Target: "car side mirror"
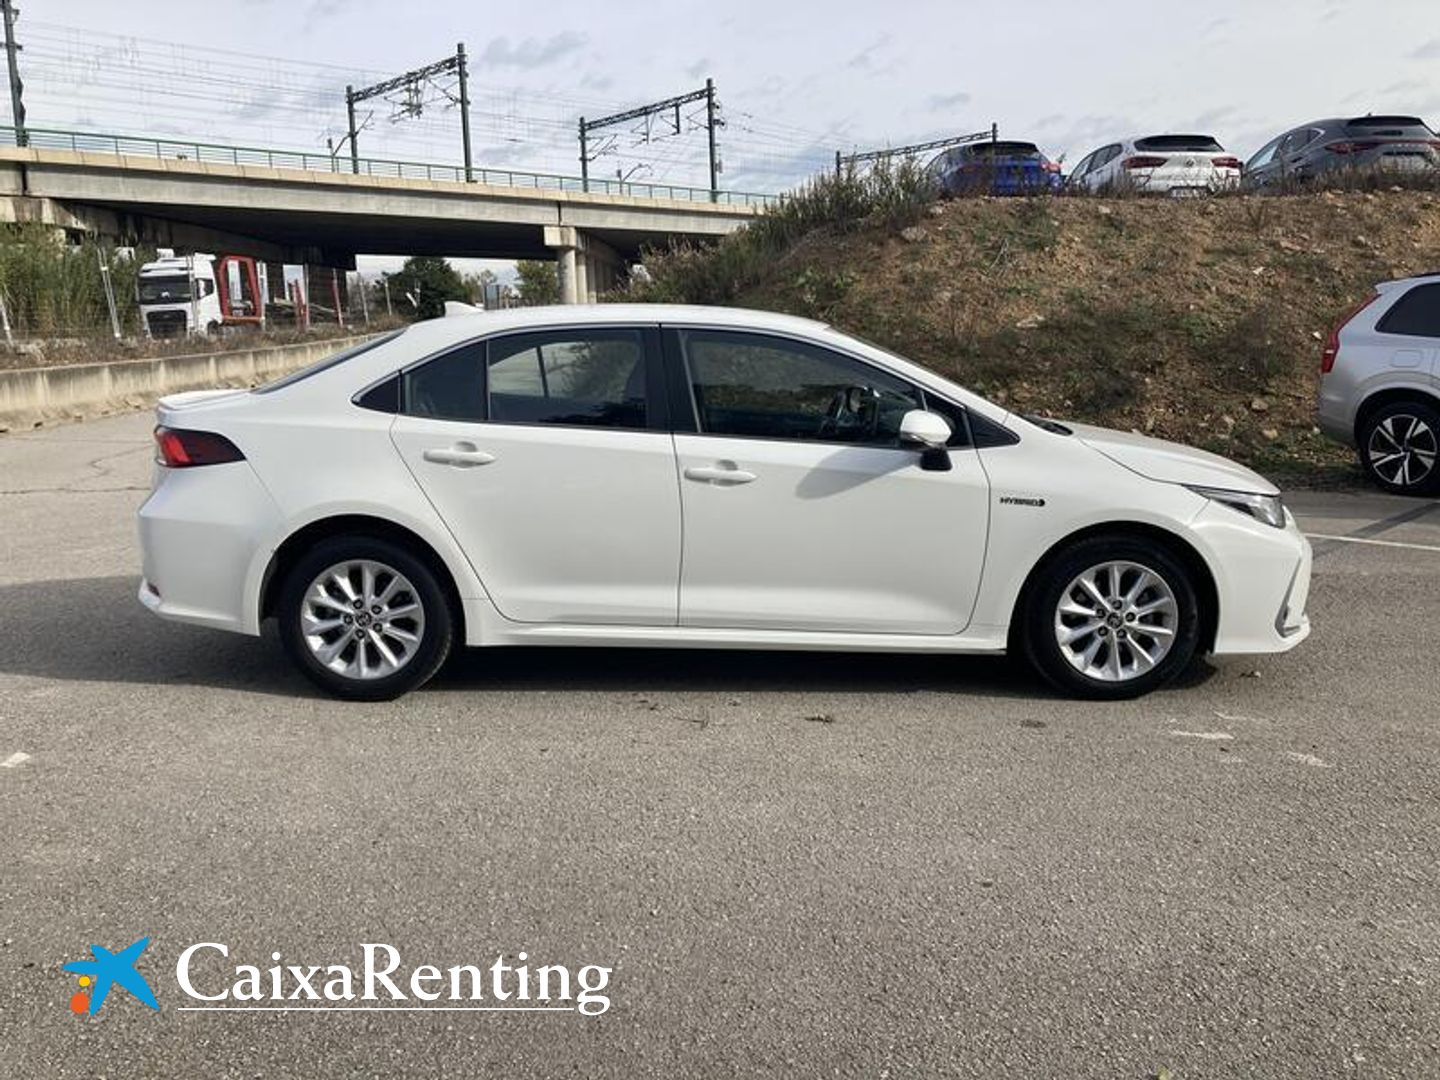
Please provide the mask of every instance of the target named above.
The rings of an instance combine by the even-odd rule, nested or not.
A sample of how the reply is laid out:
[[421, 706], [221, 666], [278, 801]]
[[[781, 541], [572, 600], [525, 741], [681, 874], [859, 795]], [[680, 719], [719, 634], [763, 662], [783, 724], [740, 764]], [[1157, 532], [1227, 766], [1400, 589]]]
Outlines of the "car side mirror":
[[920, 466], [927, 471], [949, 471], [953, 466], [946, 446], [952, 434], [951, 426], [943, 416], [924, 410], [909, 410], [902, 418], [899, 430], [899, 440], [901, 444], [921, 450]]
[[938, 414], [924, 410], [916, 409], [906, 412], [902, 417], [899, 429], [899, 438], [902, 443], [927, 449], [945, 448], [953, 432], [948, 421]]

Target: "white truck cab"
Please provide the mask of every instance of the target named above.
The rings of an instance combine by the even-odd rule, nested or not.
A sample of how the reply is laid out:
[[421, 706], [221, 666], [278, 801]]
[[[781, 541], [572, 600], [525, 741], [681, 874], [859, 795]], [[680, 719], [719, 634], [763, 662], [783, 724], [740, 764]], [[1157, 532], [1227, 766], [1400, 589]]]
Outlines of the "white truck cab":
[[137, 297], [146, 334], [153, 338], [219, 333], [224, 326], [263, 324], [264, 309], [259, 300], [265, 289], [253, 258], [229, 255], [219, 257], [206, 253], [177, 256], [172, 248], [157, 250], [157, 259], [141, 266], [137, 283]]

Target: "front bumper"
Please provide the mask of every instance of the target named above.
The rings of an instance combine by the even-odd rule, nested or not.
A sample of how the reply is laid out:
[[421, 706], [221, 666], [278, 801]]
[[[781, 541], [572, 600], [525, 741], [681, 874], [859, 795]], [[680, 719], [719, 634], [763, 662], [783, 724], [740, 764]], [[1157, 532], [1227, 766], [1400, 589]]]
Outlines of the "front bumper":
[[1312, 548], [1287, 509], [1287, 526], [1281, 529], [1259, 522], [1218, 503], [1209, 502], [1191, 525], [1207, 550], [1218, 597], [1218, 618], [1213, 652], [1217, 655], [1275, 653], [1291, 650], [1309, 635], [1311, 625], [1306, 611], [1312, 571]]

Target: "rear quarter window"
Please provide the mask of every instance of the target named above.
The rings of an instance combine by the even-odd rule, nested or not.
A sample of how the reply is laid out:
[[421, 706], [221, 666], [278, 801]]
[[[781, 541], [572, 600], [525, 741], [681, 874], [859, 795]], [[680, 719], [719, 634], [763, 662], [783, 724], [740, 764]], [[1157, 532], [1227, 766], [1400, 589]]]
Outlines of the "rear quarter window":
[[1399, 299], [1379, 321], [1376, 328], [1382, 333], [1433, 338], [1440, 338], [1440, 282], [1416, 285]]

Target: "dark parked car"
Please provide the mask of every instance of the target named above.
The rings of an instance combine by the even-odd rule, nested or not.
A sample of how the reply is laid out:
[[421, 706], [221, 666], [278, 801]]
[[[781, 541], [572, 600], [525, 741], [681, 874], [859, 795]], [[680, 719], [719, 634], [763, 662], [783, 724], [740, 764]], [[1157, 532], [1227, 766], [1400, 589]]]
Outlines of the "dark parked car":
[[1421, 118], [1410, 116], [1375, 115], [1351, 118], [1320, 120], [1294, 128], [1266, 144], [1244, 167], [1244, 184], [1261, 188], [1288, 180], [1302, 182], [1340, 171], [1383, 170], [1399, 173], [1424, 173], [1440, 169], [1440, 138]]
[[988, 140], [954, 147], [939, 154], [928, 166], [943, 196], [971, 194], [1020, 195], [1059, 191], [1063, 185], [1060, 166], [1047, 158], [1033, 142]]

